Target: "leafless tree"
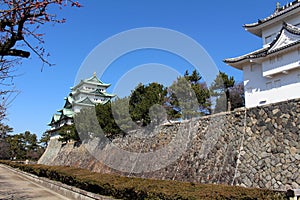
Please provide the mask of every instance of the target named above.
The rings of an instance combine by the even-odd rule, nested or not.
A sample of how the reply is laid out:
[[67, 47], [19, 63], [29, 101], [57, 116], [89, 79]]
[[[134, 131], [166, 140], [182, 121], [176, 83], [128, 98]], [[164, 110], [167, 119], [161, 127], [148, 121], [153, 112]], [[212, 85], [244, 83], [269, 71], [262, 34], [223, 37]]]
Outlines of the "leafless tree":
[[[27, 37], [33, 37], [38, 41], [40, 45], [44, 43], [43, 34], [38, 33], [40, 26], [50, 22], [55, 23], [61, 23], [65, 22], [65, 19], [57, 19], [56, 15], [48, 12], [48, 8], [53, 5], [53, 6], [57, 5], [61, 8], [68, 5], [68, 4], [72, 6], [81, 7], [79, 3], [72, 0], [7, 0], [3, 0], [0, 4], [0, 29], [1, 33], [0, 40], [0, 56], [13, 56], [27, 58], [30, 56], [30, 52], [20, 48], [26, 46], [32, 51], [38, 55], [44, 62], [48, 62], [44, 58], [45, 49], [41, 46], [33, 46], [28, 42]], [[23, 43], [20, 45], [16, 44], [19, 42]]]
[[58, 19], [57, 16], [49, 11], [51, 7], [57, 7], [61, 9], [66, 6], [77, 7], [82, 7], [77, 1], [71, 0], [0, 0], [0, 87], [0, 96], [1, 100], [0, 105], [0, 123], [5, 117], [5, 113], [7, 101], [7, 96], [11, 91], [11, 89], [7, 89], [8, 86], [11, 86], [12, 82], [14, 67], [22, 58], [28, 58], [32, 52], [40, 58], [42, 62], [51, 65], [46, 59], [47, 55], [44, 46], [43, 34], [39, 32], [41, 26], [50, 23], [64, 23], [66, 19]]

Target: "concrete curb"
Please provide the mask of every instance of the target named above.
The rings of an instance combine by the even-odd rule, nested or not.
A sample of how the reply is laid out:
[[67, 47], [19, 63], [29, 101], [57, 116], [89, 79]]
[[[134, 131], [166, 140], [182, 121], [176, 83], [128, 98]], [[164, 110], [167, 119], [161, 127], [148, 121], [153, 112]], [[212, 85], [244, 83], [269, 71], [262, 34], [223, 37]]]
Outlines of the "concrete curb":
[[113, 200], [114, 198], [104, 196], [85, 191], [72, 186], [67, 185], [60, 182], [54, 181], [43, 177], [39, 177], [35, 175], [16, 169], [6, 165], [0, 164], [2, 168], [3, 167], [17, 174], [22, 177], [47, 188], [70, 199], [83, 200]]

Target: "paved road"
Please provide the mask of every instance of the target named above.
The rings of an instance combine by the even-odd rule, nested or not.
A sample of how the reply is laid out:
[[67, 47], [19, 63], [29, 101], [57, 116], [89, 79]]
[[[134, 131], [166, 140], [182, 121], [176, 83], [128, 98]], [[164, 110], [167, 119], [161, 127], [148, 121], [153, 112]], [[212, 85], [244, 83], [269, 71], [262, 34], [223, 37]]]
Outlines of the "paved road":
[[0, 199], [3, 200], [19, 200], [23, 199], [42, 200], [67, 200], [69, 199], [48, 189], [44, 187], [40, 186], [35, 183], [30, 181], [6, 168], [0, 165]]

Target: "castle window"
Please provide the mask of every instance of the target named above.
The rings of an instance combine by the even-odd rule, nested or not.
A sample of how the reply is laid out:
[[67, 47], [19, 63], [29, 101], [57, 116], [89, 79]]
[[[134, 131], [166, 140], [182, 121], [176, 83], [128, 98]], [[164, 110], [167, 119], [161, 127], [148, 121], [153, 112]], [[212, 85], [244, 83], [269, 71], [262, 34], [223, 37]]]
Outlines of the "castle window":
[[250, 93], [254, 92], [253, 91], [253, 89], [254, 88], [251, 87], [247, 88], [247, 92]]
[[271, 57], [270, 60], [269, 58], [270, 64], [274, 64], [275, 62], [275, 57]]
[[283, 56], [281, 55], [277, 55], [277, 61], [282, 61], [283, 60]]
[[272, 89], [272, 82], [267, 82], [266, 85], [266, 89]]
[[258, 103], [260, 104], [264, 104], [268, 101], [265, 100], [263, 100]]
[[250, 71], [253, 72], [253, 65], [250, 65]]
[[279, 79], [277, 80], [275, 80], [274, 83], [274, 87], [276, 88], [281, 87], [281, 80]]

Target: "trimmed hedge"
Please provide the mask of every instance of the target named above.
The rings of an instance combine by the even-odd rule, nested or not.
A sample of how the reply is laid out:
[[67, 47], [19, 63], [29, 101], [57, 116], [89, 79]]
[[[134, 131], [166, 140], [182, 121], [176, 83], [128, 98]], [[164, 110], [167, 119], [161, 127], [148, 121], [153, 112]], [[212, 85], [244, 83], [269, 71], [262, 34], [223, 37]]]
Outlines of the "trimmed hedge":
[[261, 189], [252, 189], [235, 186], [190, 183], [184, 182], [135, 178], [124, 177], [110, 174], [103, 174], [92, 172], [87, 170], [63, 166], [49, 166], [33, 164], [28, 165], [6, 161], [0, 161], [0, 163], [5, 164], [23, 171], [64, 183], [87, 191], [107, 196], [111, 196], [115, 198], [133, 200], [159, 199], [166, 200], [171, 200], [175, 199], [180, 200], [190, 200], [199, 199], [204, 200], [208, 199], [229, 200], [233, 199], [244, 200], [264, 200], [268, 199], [277, 200], [281, 200], [285, 199], [285, 194], [269, 190]]

